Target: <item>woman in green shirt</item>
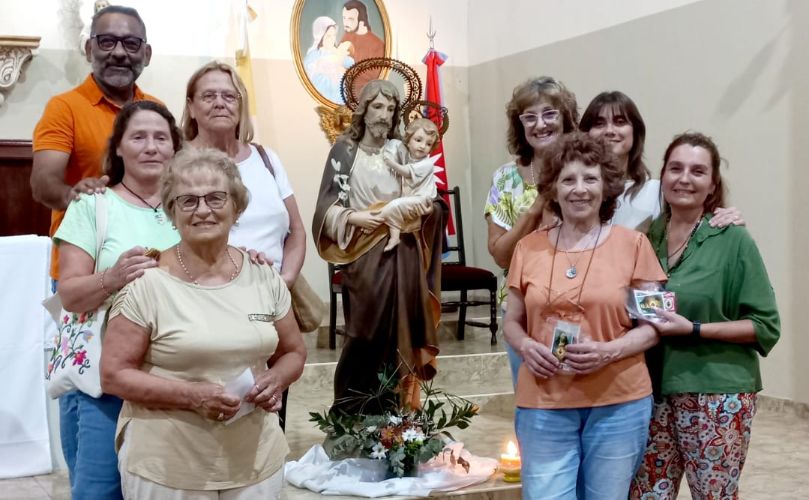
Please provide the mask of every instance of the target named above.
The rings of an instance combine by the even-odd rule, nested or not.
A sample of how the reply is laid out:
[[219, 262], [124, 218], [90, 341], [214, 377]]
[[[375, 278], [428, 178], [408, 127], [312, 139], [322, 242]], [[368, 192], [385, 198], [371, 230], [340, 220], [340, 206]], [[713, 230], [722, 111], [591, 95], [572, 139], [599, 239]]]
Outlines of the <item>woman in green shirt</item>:
[[664, 214], [652, 224], [648, 236], [669, 279], [667, 288], [676, 294], [678, 314], [660, 311], [663, 322], [653, 324], [662, 338], [659, 348], [661, 366], [649, 365], [650, 371], [659, 370], [661, 399], [655, 405], [646, 454], [632, 486], [631, 498], [675, 498], [684, 472], [694, 498], [737, 498], [739, 479], [745, 461], [752, 421], [756, 408], [756, 393], [762, 389], [758, 357], [767, 355], [780, 337], [780, 324], [774, 293], [759, 251], [746, 229], [740, 226], [712, 227], [707, 223], [715, 208], [724, 205], [724, 189], [720, 172], [720, 155], [711, 139], [700, 133], [685, 133], [676, 137], [666, 150], [661, 178], [661, 189], [665, 201]]

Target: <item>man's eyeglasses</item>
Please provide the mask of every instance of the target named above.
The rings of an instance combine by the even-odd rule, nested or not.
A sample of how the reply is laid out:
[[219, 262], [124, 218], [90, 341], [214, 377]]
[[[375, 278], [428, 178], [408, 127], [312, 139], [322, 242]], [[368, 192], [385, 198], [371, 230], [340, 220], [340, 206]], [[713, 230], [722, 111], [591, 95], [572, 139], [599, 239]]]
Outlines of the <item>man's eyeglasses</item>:
[[226, 103], [231, 104], [237, 101], [241, 97], [238, 93], [230, 91], [207, 91], [199, 95], [200, 99], [204, 102], [208, 104], [212, 104], [216, 100], [217, 96], [221, 96], [222, 100]]
[[200, 200], [204, 199], [207, 206], [211, 209], [219, 209], [223, 208], [228, 198], [228, 193], [223, 191], [215, 191], [204, 195], [191, 195], [193, 194], [180, 195], [174, 198], [175, 201], [180, 210], [186, 212], [193, 212], [198, 208]]
[[543, 123], [548, 124], [554, 123], [558, 121], [561, 115], [560, 110], [551, 109], [543, 111], [539, 116], [535, 113], [526, 113], [519, 115], [519, 119], [525, 128], [530, 128], [534, 127], [538, 124], [540, 119], [541, 119]]
[[120, 37], [109, 34], [101, 34], [90, 37], [95, 39], [98, 46], [101, 50], [108, 51], [112, 51], [120, 41], [126, 53], [134, 53], [138, 51], [145, 40], [139, 37], [131, 36]]

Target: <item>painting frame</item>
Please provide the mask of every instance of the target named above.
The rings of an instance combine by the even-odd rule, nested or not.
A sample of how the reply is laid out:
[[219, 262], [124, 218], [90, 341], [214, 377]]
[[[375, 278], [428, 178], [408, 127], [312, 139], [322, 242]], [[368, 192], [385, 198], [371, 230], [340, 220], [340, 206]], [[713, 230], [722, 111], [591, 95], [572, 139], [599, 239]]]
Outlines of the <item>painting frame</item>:
[[[316, 38], [323, 23], [316, 25], [315, 21], [324, 16], [333, 20], [336, 26], [335, 41], [346, 37], [342, 14], [343, 7], [347, 1], [335, 2], [331, 0], [296, 0], [293, 8], [290, 25], [290, 34], [292, 55], [298, 77], [306, 90], [318, 103], [332, 110], [336, 109], [344, 104], [337, 75], [346, 70], [350, 62], [359, 62], [350, 57], [358, 52], [350, 43], [347, 48], [341, 47], [345, 44], [341, 40], [340, 47], [335, 43], [335, 50], [342, 50], [346, 57], [338, 57], [340, 66], [326, 76], [318, 74], [314, 81], [310, 75], [313, 71], [311, 58], [318, 54], [311, 54], [315, 51], [320, 52], [322, 45], [317, 45]], [[358, 1], [366, 6], [369, 30], [377, 39], [381, 39], [384, 45], [383, 57], [390, 57], [392, 42], [390, 22], [383, 0], [348, 0]]]

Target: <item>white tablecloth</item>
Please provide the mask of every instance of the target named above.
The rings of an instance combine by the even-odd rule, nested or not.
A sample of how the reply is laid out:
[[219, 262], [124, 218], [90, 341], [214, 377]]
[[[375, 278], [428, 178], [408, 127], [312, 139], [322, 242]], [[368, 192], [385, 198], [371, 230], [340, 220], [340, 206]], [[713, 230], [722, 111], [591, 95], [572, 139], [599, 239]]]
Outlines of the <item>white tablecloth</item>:
[[34, 236], [16, 236], [12, 237], [0, 237], [0, 338], [0, 478], [27, 476], [52, 472], [52, 465], [44, 381], [44, 336], [52, 321], [40, 304], [50, 293], [50, 281], [48, 271], [51, 243], [50, 238]]
[[428, 496], [431, 492], [450, 491], [485, 482], [496, 471], [497, 463], [495, 459], [474, 456], [463, 448], [463, 443], [457, 442], [446, 446], [458, 456], [462, 456], [470, 463], [470, 468], [465, 470], [459, 465], [452, 465], [444, 452], [427, 463], [420, 465], [418, 477], [409, 477], [386, 479], [386, 462], [362, 458], [351, 458], [332, 462], [321, 445], [315, 445], [298, 460], [286, 462], [284, 469], [285, 479], [296, 487], [313, 491], [325, 496], [344, 495], [375, 498], [389, 496]]

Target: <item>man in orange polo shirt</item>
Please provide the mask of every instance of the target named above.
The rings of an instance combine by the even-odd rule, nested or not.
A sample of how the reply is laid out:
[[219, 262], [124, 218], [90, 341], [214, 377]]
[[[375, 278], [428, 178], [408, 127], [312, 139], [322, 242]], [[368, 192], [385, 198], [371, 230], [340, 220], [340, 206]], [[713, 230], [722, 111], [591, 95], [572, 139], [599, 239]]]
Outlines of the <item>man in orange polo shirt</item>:
[[[149, 64], [152, 51], [146, 40], [145, 24], [135, 9], [114, 5], [100, 10], [93, 18], [90, 37], [85, 44], [86, 57], [92, 66], [92, 73], [78, 87], [52, 98], [48, 103], [34, 131], [33, 144], [33, 167], [30, 181], [34, 199], [52, 209], [50, 235], [54, 234], [62, 219], [67, 205], [81, 193], [102, 192], [109, 178], [102, 174], [102, 159], [108, 139], [112, 132], [114, 120], [122, 105], [131, 100], [156, 99], [142, 92], [135, 84], [144, 67]], [[54, 246], [50, 274], [54, 280], [59, 280], [58, 254]]]

